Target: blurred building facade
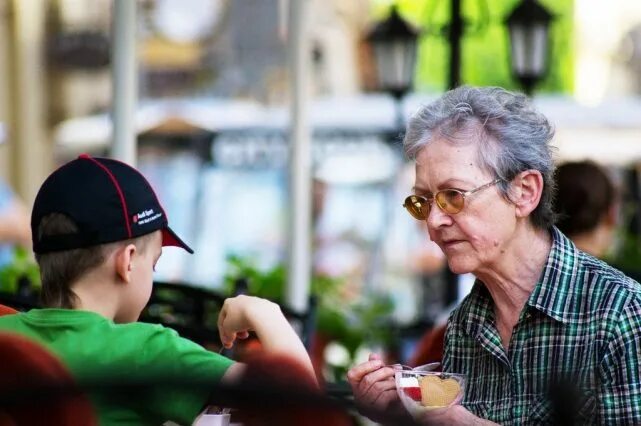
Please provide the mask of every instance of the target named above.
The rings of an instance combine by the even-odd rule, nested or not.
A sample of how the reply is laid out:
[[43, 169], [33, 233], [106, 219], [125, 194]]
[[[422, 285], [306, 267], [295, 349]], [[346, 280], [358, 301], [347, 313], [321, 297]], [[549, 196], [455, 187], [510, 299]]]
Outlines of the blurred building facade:
[[[140, 115], [138, 122], [141, 139], [141, 168], [150, 175], [168, 201], [178, 232], [192, 235], [200, 253], [191, 259], [169, 255], [159, 269], [166, 278], [181, 278], [205, 284], [221, 280], [228, 250], [260, 254], [261, 263], [272, 264], [283, 260], [286, 209], [287, 49], [286, 1], [279, 0], [139, 0], [138, 5]], [[338, 274], [357, 276], [373, 288], [392, 287], [406, 321], [417, 315], [415, 274], [420, 268], [408, 264], [409, 253], [424, 247], [424, 237], [399, 206], [411, 186], [411, 175], [401, 158], [392, 98], [363, 94], [373, 88], [371, 62], [363, 37], [373, 20], [372, 9], [383, 1], [357, 0], [310, 0], [312, 37], [311, 120], [316, 129], [314, 174], [328, 185], [324, 213], [316, 225], [326, 246], [316, 254], [320, 264]], [[44, 177], [58, 161], [83, 151], [104, 152], [110, 136], [108, 110], [111, 103], [110, 48], [111, 0], [0, 0], [0, 122], [6, 123], [6, 142], [0, 145], [0, 171], [28, 201]], [[636, 0], [617, 0], [606, 4], [589, 0], [574, 1], [574, 93], [537, 95], [534, 100], [556, 125], [560, 160], [590, 158], [621, 168], [641, 160], [640, 6]], [[403, 102], [404, 117], [439, 93], [411, 93]], [[177, 137], [149, 138], [150, 129], [172, 127]], [[261, 205], [260, 212], [245, 211], [246, 216], [232, 214], [252, 202]], [[249, 187], [259, 195], [249, 197]]]
[[606, 99], [641, 94], [641, 30], [641, 6], [638, 2], [626, 0], [614, 0], [606, 4], [589, 0], [575, 0], [575, 16], [576, 34], [575, 38], [576, 54], [575, 81], [575, 96], [580, 102], [590, 105], [597, 105]]

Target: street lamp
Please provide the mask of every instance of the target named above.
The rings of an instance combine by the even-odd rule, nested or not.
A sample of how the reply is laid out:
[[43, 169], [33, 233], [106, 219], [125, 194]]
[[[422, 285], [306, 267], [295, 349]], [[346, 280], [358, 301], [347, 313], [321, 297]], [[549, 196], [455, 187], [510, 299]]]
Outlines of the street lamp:
[[399, 14], [396, 5], [394, 5], [388, 18], [374, 26], [366, 38], [373, 48], [376, 66], [377, 81], [379, 89], [391, 94], [395, 100], [397, 110], [396, 123], [400, 130], [403, 126], [403, 119], [400, 101], [405, 94], [412, 88], [416, 61], [416, 48], [419, 32], [408, 24]]
[[533, 89], [537, 82], [541, 80], [547, 72], [548, 62], [549, 36], [549, 25], [553, 16], [535, 0], [523, 0], [510, 14], [506, 21], [508, 27], [511, 46], [511, 66], [513, 74], [519, 81], [527, 94], [531, 95]]

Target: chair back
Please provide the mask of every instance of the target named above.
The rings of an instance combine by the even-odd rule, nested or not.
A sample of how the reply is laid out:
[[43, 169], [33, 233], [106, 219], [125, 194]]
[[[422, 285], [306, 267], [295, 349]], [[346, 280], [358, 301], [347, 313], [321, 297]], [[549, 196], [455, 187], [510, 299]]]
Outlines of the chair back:
[[24, 295], [11, 293], [0, 291], [0, 305], [3, 305], [19, 311], [28, 311], [28, 310], [41, 307], [38, 294], [28, 294]]
[[140, 321], [160, 324], [173, 329], [184, 337], [211, 349], [220, 348], [221, 344], [217, 327], [218, 315], [226, 297], [212, 290], [198, 287], [185, 283], [173, 283], [156, 281], [154, 283], [150, 300], [141, 315]]
[[[141, 314], [140, 321], [161, 324], [175, 330], [182, 336], [211, 349], [221, 348], [221, 344], [217, 324], [218, 315], [227, 296], [210, 289], [199, 287], [186, 283], [178, 282], [174, 283], [155, 281], [149, 303]], [[310, 350], [316, 324], [316, 315], [317, 305], [316, 298], [311, 296], [307, 311], [303, 312], [296, 311], [286, 306], [281, 305], [282, 312], [287, 318], [298, 323], [301, 337], [306, 348]], [[244, 294], [248, 291], [240, 279], [236, 284], [234, 295]]]
[[444, 341], [446, 329], [446, 324], [439, 324], [435, 326], [423, 336], [417, 345], [414, 353], [408, 363], [413, 366], [425, 364], [433, 362], [442, 362], [444, 347]]

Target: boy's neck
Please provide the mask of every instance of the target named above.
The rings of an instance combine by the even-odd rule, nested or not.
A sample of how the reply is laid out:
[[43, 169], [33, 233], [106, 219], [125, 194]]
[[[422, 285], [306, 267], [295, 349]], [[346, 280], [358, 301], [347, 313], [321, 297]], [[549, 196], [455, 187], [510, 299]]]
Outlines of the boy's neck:
[[93, 312], [111, 320], [115, 319], [118, 308], [118, 295], [112, 283], [106, 282], [95, 277], [91, 277], [92, 273], [77, 282], [73, 285], [72, 289], [76, 296], [76, 301], [74, 304], [73, 309]]

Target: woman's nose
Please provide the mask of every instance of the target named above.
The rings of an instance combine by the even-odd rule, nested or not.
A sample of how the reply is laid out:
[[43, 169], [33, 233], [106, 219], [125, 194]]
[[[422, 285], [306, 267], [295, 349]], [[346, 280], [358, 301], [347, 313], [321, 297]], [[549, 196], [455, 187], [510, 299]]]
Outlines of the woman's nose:
[[436, 229], [442, 226], [447, 225], [451, 223], [451, 216], [443, 211], [437, 204], [435, 201], [432, 201], [428, 215], [426, 219], [427, 223], [428, 229]]

